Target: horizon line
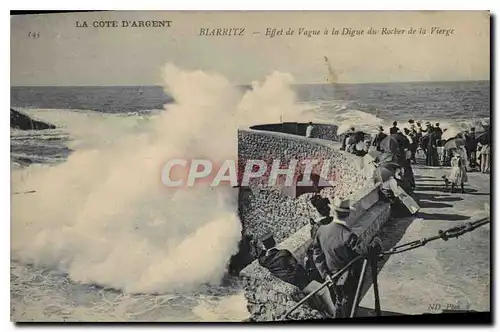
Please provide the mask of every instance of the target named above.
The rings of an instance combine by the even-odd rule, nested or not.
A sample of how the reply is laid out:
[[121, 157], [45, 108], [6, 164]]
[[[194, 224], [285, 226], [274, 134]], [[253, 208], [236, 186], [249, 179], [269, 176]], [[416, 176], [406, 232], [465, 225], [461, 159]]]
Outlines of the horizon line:
[[[333, 85], [331, 86], [340, 85], [351, 85], [374, 84], [395, 84], [424, 83], [445, 83], [468, 82], [490, 82], [490, 78], [486, 79], [480, 79], [458, 80], [447, 80], [407, 81], [389, 81], [367, 82], [352, 82], [332, 83], [326, 82], [322, 83], [320, 82], [298, 83], [292, 83], [291, 86], [310, 85]], [[94, 85], [85, 84], [79, 85], [10, 85], [11, 88], [20, 87], [141, 87], [151, 87], [155, 86], [162, 87], [162, 84], [158, 83], [159, 84], [138, 84], [134, 85], [128, 84], [124, 85], [118, 84]], [[248, 83], [244, 83], [234, 84], [237, 86], [245, 86], [252, 85], [252, 82]]]

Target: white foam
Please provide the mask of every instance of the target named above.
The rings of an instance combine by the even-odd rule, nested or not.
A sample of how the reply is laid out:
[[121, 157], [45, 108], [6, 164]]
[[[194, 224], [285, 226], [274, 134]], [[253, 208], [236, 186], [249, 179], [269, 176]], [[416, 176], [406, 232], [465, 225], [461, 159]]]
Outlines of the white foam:
[[277, 121], [284, 112], [288, 119], [300, 120], [302, 110], [295, 103], [295, 96], [289, 86], [292, 81], [291, 76], [275, 72], [262, 83], [254, 82], [254, 90], [243, 93], [222, 76], [198, 71], [182, 71], [171, 64], [164, 67], [165, 87], [177, 102], [168, 106], [166, 112], [156, 114], [146, 120], [133, 116], [124, 117], [111, 114], [45, 110], [31, 110], [37, 117], [63, 128], [69, 132], [73, 140], [70, 147], [75, 150], [64, 164], [53, 166], [33, 166], [21, 171], [23, 175], [14, 176], [13, 191], [37, 190], [35, 194], [12, 196], [12, 252], [14, 257], [22, 262], [52, 267], [67, 272], [72, 280], [84, 283], [94, 283], [131, 292], [155, 292], [162, 293], [185, 290], [207, 283], [218, 283], [222, 277], [229, 257], [235, 253], [240, 235], [240, 223], [237, 216], [236, 192], [232, 188], [200, 186], [187, 189], [166, 189], [161, 182], [161, 168], [166, 160], [172, 158], [208, 158], [215, 160], [236, 157], [237, 138], [236, 129], [238, 125]]
[[197, 315], [201, 321], [207, 321], [214, 322], [225, 321], [240, 322], [250, 317], [250, 315], [247, 309], [247, 302], [242, 291], [240, 293], [220, 299], [207, 300], [199, 301], [199, 305], [193, 308], [193, 313]]

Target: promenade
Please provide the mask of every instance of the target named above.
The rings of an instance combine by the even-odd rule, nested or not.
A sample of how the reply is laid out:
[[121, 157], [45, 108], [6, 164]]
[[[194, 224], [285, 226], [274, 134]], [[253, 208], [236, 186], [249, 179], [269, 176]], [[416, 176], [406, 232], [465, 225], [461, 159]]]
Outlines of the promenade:
[[[443, 310], [463, 310], [490, 311], [490, 260], [491, 254], [490, 225], [488, 224], [456, 239], [437, 240], [417, 249], [391, 256], [379, 265], [379, 291], [383, 315], [406, 314], [439, 313]], [[386, 248], [438, 234], [438, 230], [444, 230], [467, 222], [476, 220], [485, 215], [485, 203], [490, 204], [490, 175], [477, 172], [468, 173], [469, 180], [465, 187], [465, 193], [451, 193], [445, 190], [444, 181], [440, 178], [449, 173], [449, 168], [432, 168], [419, 165], [413, 165], [417, 185], [416, 192], [421, 209], [413, 218], [390, 219], [383, 228], [381, 236]], [[369, 316], [374, 315], [373, 287], [367, 283], [365, 288], [369, 288], [361, 300], [359, 316]]]

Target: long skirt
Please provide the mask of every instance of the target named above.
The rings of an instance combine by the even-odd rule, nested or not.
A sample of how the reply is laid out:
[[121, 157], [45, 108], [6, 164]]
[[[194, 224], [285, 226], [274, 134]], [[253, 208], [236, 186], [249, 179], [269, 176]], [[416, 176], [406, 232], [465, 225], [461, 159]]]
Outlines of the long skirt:
[[468, 178], [467, 177], [467, 173], [465, 167], [454, 166], [451, 169], [450, 175], [449, 175], [448, 179], [451, 183], [456, 185], [460, 185], [466, 182], [467, 182]]
[[487, 145], [483, 147], [480, 153], [481, 161], [481, 171], [484, 173], [488, 173], [490, 170], [490, 154], [491, 152], [490, 147], [491, 146]]

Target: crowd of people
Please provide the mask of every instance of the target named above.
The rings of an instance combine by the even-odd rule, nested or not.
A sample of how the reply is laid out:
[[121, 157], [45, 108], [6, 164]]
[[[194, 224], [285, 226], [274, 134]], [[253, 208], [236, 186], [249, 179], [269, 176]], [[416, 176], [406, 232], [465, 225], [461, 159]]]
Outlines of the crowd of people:
[[[478, 137], [475, 126], [449, 138], [444, 138], [443, 135], [447, 130], [441, 128], [439, 123], [432, 124], [428, 121], [424, 125], [419, 121], [415, 121], [411, 118], [402, 130], [398, 127], [398, 123], [395, 121], [389, 131], [389, 133], [385, 133], [382, 125], [378, 129], [378, 133], [373, 137], [361, 131], [356, 131], [354, 127], [350, 128], [350, 131], [344, 134], [341, 149], [359, 156], [363, 156], [368, 153], [371, 148], [381, 152], [395, 149], [394, 144], [386, 142], [393, 138], [397, 140], [412, 164], [417, 164], [417, 153], [425, 155], [425, 166], [451, 166], [451, 161], [454, 155], [459, 153], [470, 170], [478, 168], [482, 173], [489, 173], [491, 168], [491, 151], [490, 147], [491, 141], [489, 125], [483, 124], [484, 131]], [[456, 145], [446, 145], [452, 140], [457, 140]]]
[[424, 156], [426, 166], [452, 166], [450, 176], [446, 178], [447, 183], [451, 184], [451, 191], [458, 187], [464, 192], [463, 185], [467, 180], [467, 172], [477, 170], [483, 173], [489, 173], [491, 168], [491, 136], [489, 124], [482, 123], [483, 131], [477, 135], [475, 126], [451, 137], [443, 137], [447, 129], [442, 129], [439, 123], [432, 124], [428, 122], [424, 123], [410, 119], [401, 131], [396, 120], [389, 129], [389, 133], [385, 133], [384, 129], [381, 125], [374, 137], [352, 127], [343, 137], [341, 149], [358, 156], [363, 156], [375, 150], [375, 161], [378, 166], [392, 171], [393, 176], [398, 169], [401, 169], [401, 179], [397, 179], [402, 188], [407, 192], [412, 192], [416, 187], [411, 164], [417, 164], [417, 155]]
[[[360, 265], [355, 265], [335, 280], [331, 280], [333, 276], [359, 255], [365, 255], [367, 248], [362, 249], [356, 235], [347, 224], [350, 213], [350, 201], [336, 197], [332, 200], [321, 196], [318, 191], [309, 199], [318, 216], [310, 219], [311, 244], [303, 262], [299, 262], [289, 250], [276, 248], [276, 243], [271, 232], [261, 239], [258, 246], [257, 255], [259, 264], [269, 270], [276, 277], [299, 288], [306, 294], [317, 291], [327, 281], [329, 286], [316, 293], [309, 304], [330, 318], [347, 317], [352, 310], [352, 301], [361, 272]], [[423, 126], [411, 119], [403, 130], [398, 129], [398, 123], [394, 122], [387, 135], [383, 127], [373, 138], [353, 128], [344, 136], [341, 149], [359, 156], [365, 156], [371, 149], [377, 151], [377, 156], [374, 160], [377, 166], [374, 181], [384, 184], [395, 182], [398, 187], [409, 193], [415, 190], [415, 181], [411, 164], [417, 163], [417, 153], [421, 150], [425, 155], [426, 165], [431, 166], [451, 165], [450, 176], [445, 177], [446, 185], [451, 185], [451, 190], [460, 187], [463, 193], [463, 185], [467, 180], [467, 167], [477, 167], [477, 157], [480, 156], [481, 171], [489, 172], [491, 138], [489, 126], [483, 125], [485, 131], [478, 138], [474, 128], [447, 139], [443, 139], [443, 134], [447, 129], [441, 129], [439, 123], [433, 125], [428, 122]], [[391, 202], [391, 213], [398, 201], [394, 195], [394, 187], [381, 185], [380, 190], [384, 197]], [[376, 237], [372, 242], [372, 250], [380, 251], [382, 244], [380, 239]], [[314, 128], [311, 122], [306, 131], [306, 137], [311, 137]], [[399, 202], [405, 213], [413, 211], [403, 202]], [[438, 153], [439, 148], [445, 152]], [[454, 139], [459, 141], [449, 143]]]

